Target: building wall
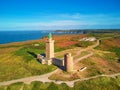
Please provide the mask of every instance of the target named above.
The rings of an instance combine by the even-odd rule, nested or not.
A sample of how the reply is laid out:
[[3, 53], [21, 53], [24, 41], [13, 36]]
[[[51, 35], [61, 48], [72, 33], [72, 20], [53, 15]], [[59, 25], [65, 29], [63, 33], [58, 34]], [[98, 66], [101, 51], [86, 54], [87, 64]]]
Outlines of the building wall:
[[57, 66], [64, 66], [64, 60], [59, 59], [55, 58], [53, 58], [52, 61], [53, 64]]
[[52, 59], [48, 59], [50, 60], [47, 60], [47, 65], [51, 65], [52, 63]]
[[64, 59], [65, 69], [67, 72], [72, 72], [73, 70], [73, 56], [72, 58], [71, 53], [67, 53], [64, 55]]

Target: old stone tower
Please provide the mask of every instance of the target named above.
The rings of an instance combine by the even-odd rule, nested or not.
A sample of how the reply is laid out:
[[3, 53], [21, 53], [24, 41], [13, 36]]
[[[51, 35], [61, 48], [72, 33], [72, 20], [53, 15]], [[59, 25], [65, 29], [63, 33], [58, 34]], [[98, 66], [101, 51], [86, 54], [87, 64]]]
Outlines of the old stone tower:
[[65, 69], [67, 72], [72, 72], [73, 70], [73, 56], [72, 58], [71, 53], [67, 53], [64, 55], [64, 59]]
[[52, 35], [53, 34], [49, 33], [48, 38], [46, 42], [46, 58], [54, 58], [54, 40], [52, 40]]
[[71, 53], [67, 53], [64, 55], [64, 59], [62, 59], [54, 58], [54, 40], [52, 40], [52, 36], [51, 33], [49, 33], [48, 38], [46, 41], [46, 57], [45, 57], [40, 54], [37, 55], [37, 59], [42, 63], [40, 64], [45, 64], [49, 65], [53, 64], [60, 67], [64, 67], [66, 72], [72, 72], [73, 70], [73, 56], [72, 58]]

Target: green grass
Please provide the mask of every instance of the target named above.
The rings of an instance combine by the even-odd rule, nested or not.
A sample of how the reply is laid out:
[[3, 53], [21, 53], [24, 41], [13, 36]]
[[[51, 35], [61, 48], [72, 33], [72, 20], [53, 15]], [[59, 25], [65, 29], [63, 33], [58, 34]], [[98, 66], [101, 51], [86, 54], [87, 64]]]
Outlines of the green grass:
[[80, 47], [87, 47], [92, 45], [96, 43], [95, 42], [87, 41], [80, 41], [79, 43], [75, 44], [75, 46]]
[[43, 53], [45, 50], [45, 43], [40, 43], [40, 46], [36, 47], [37, 46], [30, 45], [22, 47], [16, 51], [11, 53], [6, 53], [5, 55], [1, 55], [0, 58], [1, 58], [0, 61], [0, 81], [12, 80], [15, 79], [31, 76], [35, 75], [39, 75], [50, 72], [56, 69], [57, 67], [53, 65], [44, 65], [37, 61], [36, 59], [36, 55], [39, 53]]
[[[11, 53], [7, 53], [4, 55], [0, 55], [0, 81], [5, 81], [10, 80], [17, 79], [21, 78], [35, 75], [39, 75], [50, 72], [56, 69], [57, 67], [53, 65], [43, 65], [36, 60], [36, 55], [40, 53], [40, 54], [44, 54], [45, 52], [45, 43], [41, 42], [43, 43], [38, 43], [36, 44], [39, 44], [39, 46], [35, 46], [36, 43], [32, 43], [34, 44], [24, 45], [20, 47], [15, 51]], [[55, 52], [58, 52], [63, 50], [67, 48], [65, 48], [55, 47]], [[10, 47], [5, 47], [8, 48]]]
[[87, 76], [88, 77], [93, 76], [100, 75], [104, 73], [99, 67], [96, 63], [97, 62], [94, 62], [92, 58], [87, 58], [89, 59], [86, 59], [80, 62], [83, 64], [88, 68], [86, 69], [88, 73]]
[[[35, 58], [35, 55], [39, 53], [41, 53], [41, 54], [45, 52], [45, 43], [39, 43], [38, 42], [39, 46], [34, 46], [34, 44], [28, 45], [16, 46], [0, 47], [1, 48], [19, 47], [20, 49], [12, 53], [7, 53], [4, 55], [0, 55], [0, 82], [9, 80], [21, 78], [35, 75], [39, 75], [50, 72], [56, 69], [56, 67], [52, 65], [48, 66], [49, 65], [43, 65], [38, 62]], [[120, 89], [120, 76], [117, 76], [119, 77], [112, 79], [114, 78], [106, 78], [108, 77], [93, 79], [87, 81], [79, 82], [75, 83], [75, 86], [72, 88], [68, 87], [66, 84], [62, 84], [58, 85], [53, 83], [45, 83], [45, 84], [41, 82], [36, 81], [31, 83], [32, 84], [27, 85], [22, 83], [12, 84], [8, 86], [0, 86], [0, 90], [19, 90], [23, 85], [23, 90], [102, 90], [100, 89], [106, 90], [106, 88], [109, 90], [109, 89], [118, 90]], [[91, 72], [90, 75], [91, 76], [102, 74], [103, 72], [99, 70], [100, 69], [96, 67], [95, 62], [92, 62], [92, 60], [85, 60], [84, 59], [83, 64], [90, 66], [91, 67], [86, 69], [90, 72]], [[74, 45], [72, 46], [64, 48], [56, 47], [55, 48], [55, 52], [59, 52], [67, 49], [70, 48], [77, 47]], [[78, 46], [86, 47], [93, 44], [94, 43], [88, 42], [81, 42]], [[110, 51], [116, 52], [116, 53], [119, 57], [120, 53], [120, 48], [116, 47], [115, 47]], [[105, 58], [109, 59], [110, 61], [114, 59], [115, 57], [109, 54], [105, 54]], [[104, 37], [100, 35], [99, 35], [99, 37]], [[113, 84], [113, 88], [112, 86]], [[106, 36], [107, 38], [107, 35]]]
[[[22, 57], [27, 61], [34, 59], [37, 54], [42, 53], [40, 54], [44, 53], [45, 50], [42, 50], [28, 47], [24, 47], [20, 49], [13, 53], [17, 56], [21, 56]], [[35, 56], [34, 57], [34, 55], [35, 55]]]
[[12, 84], [7, 87], [7, 90], [19, 90], [23, 87], [23, 83], [21, 82], [16, 83]]
[[94, 76], [103, 74], [104, 73], [100, 70], [99, 69], [98, 67], [92, 66], [89, 68], [88, 67], [88, 71], [89, 75], [87, 76]]
[[[31, 45], [25, 46], [13, 53], [18, 56], [22, 56], [26, 61], [30, 61], [30, 60], [34, 59], [37, 54], [45, 54], [45, 49], [46, 49], [45, 47], [45, 43], [40, 43], [39, 46], [35, 46]], [[67, 49], [72, 48], [72, 46], [64, 48], [56, 46], [55, 48], [55, 52], [59, 52]]]
[[[114, 35], [113, 37], [111, 33], [111, 37], [113, 38], [108, 38], [101, 40], [100, 45], [94, 49], [99, 49], [100, 50], [113, 52], [117, 55], [117, 59], [120, 60], [120, 44], [119, 46], [117, 42], [113, 42], [117, 40], [118, 40], [119, 43], [119, 40], [120, 36], [116, 37]], [[115, 60], [116, 56], [112, 54], [110, 56], [109, 54], [107, 55], [106, 53], [105, 58], [109, 58], [107, 59], [111, 61], [116, 60], [116, 58]], [[107, 41], [109, 42], [105, 42], [105, 40]], [[106, 40], [107, 39], [109, 40]], [[109, 45], [109, 43], [110, 43], [110, 44]], [[112, 45], [111, 46], [111, 44], [112, 44]]]
[[64, 83], [60, 84], [56, 84], [52, 82], [50, 83], [46, 82], [48, 83], [43, 83], [39, 81], [35, 81], [30, 84], [24, 84], [20, 82], [12, 84], [8, 86], [0, 86], [0, 90], [20, 90], [21, 86], [23, 89], [24, 90], [120, 90], [120, 76], [116, 76], [115, 78], [107, 77], [101, 77], [88, 80], [83, 81], [79, 81], [75, 82], [75, 83], [74, 87], [70, 87], [68, 86]]
[[119, 35], [119, 33], [92, 33], [88, 34], [88, 36], [93, 37], [100, 38], [111, 37]]
[[59, 52], [67, 49], [68, 48], [57, 47], [56, 45], [55, 50], [55, 52]]
[[14, 55], [13, 57], [12, 55], [13, 59], [12, 58], [8, 60], [6, 58], [7, 62], [0, 62], [0, 67], [1, 65], [0, 72], [0, 81], [4, 81], [9, 80], [21, 78], [35, 75], [39, 75], [50, 72], [56, 69], [57, 68], [53, 65], [43, 65], [39, 63], [36, 59], [33, 59], [28, 62], [24, 61], [24, 59], [21, 59], [20, 57], [20, 59], [17, 57], [16, 56], [14, 60]]
[[35, 58], [37, 54], [43, 54], [45, 51], [45, 43], [40, 43], [39, 45], [41, 46], [34, 46], [33, 44], [31, 45], [25, 46], [13, 53], [15, 54], [15, 55], [24, 57], [24, 59], [28, 61], [34, 59]]
[[72, 45], [65, 47], [61, 47], [55, 46], [55, 52], [60, 52], [68, 49], [72, 49], [76, 47], [79, 47], [75, 44], [73, 45]]
[[109, 61], [116, 61], [117, 59], [117, 55], [114, 53], [104, 53], [103, 58]]
[[120, 58], [120, 47], [114, 47], [109, 51], [115, 52], [118, 57]]
[[77, 59], [89, 54], [91, 53], [87, 51], [84, 51], [80, 53], [81, 54], [73, 58], [76, 59]]
[[110, 62], [115, 62], [118, 58], [118, 57], [115, 52], [105, 51], [101, 52], [97, 52], [96, 55], [97, 56], [101, 58]]
[[0, 86], [0, 90], [6, 90], [7, 86]]
[[73, 90], [119, 90], [120, 88], [119, 83], [120, 85], [120, 77], [118, 78], [113, 79], [115, 78], [113, 78], [105, 77], [101, 77], [99, 78], [93, 79], [81, 82], [76, 82], [75, 84], [75, 88], [74, 86]]

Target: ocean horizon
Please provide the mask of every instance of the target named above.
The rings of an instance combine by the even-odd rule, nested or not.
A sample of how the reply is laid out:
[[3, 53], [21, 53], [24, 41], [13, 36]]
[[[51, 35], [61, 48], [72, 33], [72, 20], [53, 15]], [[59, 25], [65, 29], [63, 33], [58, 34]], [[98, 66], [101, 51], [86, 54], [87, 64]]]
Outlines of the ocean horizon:
[[71, 33], [61, 32], [63, 33], [56, 32], [53, 30], [35, 30], [21, 31], [23, 30], [19, 31], [13, 31], [15, 30], [11, 31], [0, 31], [0, 44], [6, 44], [16, 42], [20, 42], [32, 40], [41, 39], [43, 37], [48, 35], [48, 33], [51, 33], [55, 35], [72, 34]]
[[45, 32], [43, 31], [0, 31], [0, 44], [5, 44], [15, 42], [19, 42], [31, 40], [41, 39], [42, 37], [47, 36], [50, 31]]
[[[16, 42], [21, 42], [31, 40], [41, 39], [43, 37], [48, 35], [48, 33], [51, 33], [55, 35], [71, 34], [79, 34], [77, 33], [81, 34], [79, 33], [83, 34], [87, 33], [86, 30], [89, 31], [93, 30], [94, 31], [99, 31], [99, 30], [99, 29], [90, 29], [92, 30], [87, 29], [83, 31], [82, 29], [80, 32], [75, 31], [77, 32], [71, 32], [73, 31], [68, 32], [64, 32], [64, 29], [62, 33], [61, 31], [59, 32], [55, 31], [57, 30], [30, 30], [26, 31], [28, 30], [24, 31], [20, 30], [22, 31], [13, 31], [15, 30], [11, 31], [0, 31], [0, 44], [4, 44]], [[108, 31], [110, 30], [115, 31], [113, 30], [118, 31], [120, 30], [120, 29], [100, 29], [101, 30], [104, 31]]]

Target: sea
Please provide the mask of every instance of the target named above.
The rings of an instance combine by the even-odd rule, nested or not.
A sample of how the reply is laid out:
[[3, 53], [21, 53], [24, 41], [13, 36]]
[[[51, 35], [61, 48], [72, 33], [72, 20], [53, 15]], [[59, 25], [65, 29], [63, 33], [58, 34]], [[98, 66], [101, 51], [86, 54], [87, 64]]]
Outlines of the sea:
[[47, 36], [49, 32], [53, 32], [51, 31], [46, 31], [42, 30], [44, 31], [40, 30], [42, 31], [0, 31], [0, 44], [5, 44], [15, 42], [20, 42], [30, 40], [40, 39], [45, 36]]
[[84, 33], [83, 31], [78, 32], [76, 31], [68, 31], [60, 32], [62, 31], [58, 32], [55, 30], [32, 30], [28, 31], [30, 30], [23, 31], [19, 31], [15, 30], [17, 31], [0, 31], [0, 44], [5, 44], [15, 42], [19, 42], [31, 40], [41, 39], [43, 37], [48, 35], [48, 33], [51, 33], [55, 35], [71, 34], [79, 34], [77, 33], [81, 34], [85, 34]]

